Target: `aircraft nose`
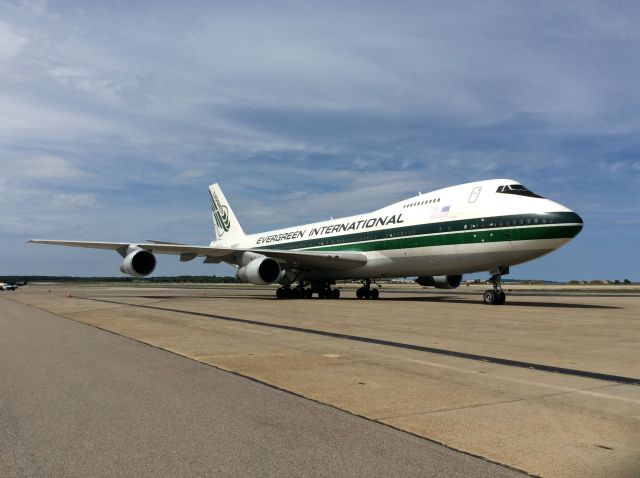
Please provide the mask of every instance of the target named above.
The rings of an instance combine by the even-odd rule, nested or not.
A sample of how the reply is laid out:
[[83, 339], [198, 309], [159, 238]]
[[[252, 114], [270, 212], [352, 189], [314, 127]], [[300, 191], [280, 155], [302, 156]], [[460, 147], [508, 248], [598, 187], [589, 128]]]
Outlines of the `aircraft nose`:
[[580, 215], [574, 212], [576, 218], [576, 222], [580, 224], [582, 227], [584, 224], [584, 222]]
[[564, 221], [566, 223], [571, 225], [572, 233], [571, 237], [575, 237], [581, 232], [584, 225], [584, 221], [580, 215], [573, 211], [569, 211], [566, 215]]

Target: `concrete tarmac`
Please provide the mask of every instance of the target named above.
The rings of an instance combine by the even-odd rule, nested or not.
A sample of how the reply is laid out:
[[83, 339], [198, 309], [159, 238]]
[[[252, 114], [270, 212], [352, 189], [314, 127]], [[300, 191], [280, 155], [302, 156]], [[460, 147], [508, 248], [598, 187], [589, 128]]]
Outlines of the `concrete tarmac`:
[[[516, 477], [521, 473], [450, 449], [409, 434], [215, 368], [54, 314], [15, 302], [38, 296], [22, 292], [0, 298], [0, 476], [304, 476], [457, 476]], [[84, 301], [85, 310], [106, 309], [110, 306]], [[56, 295], [58, 306], [79, 305], [71, 300]], [[42, 290], [46, 299], [53, 297]], [[191, 332], [179, 331], [180, 336]]]
[[384, 287], [380, 301], [357, 301], [353, 286], [344, 286], [342, 300], [274, 300], [274, 288], [243, 286], [131, 286], [80, 286], [71, 288], [72, 299], [65, 298], [68, 288], [29, 287], [4, 296], [252, 378], [318, 401], [529, 473], [549, 477], [640, 477], [640, 298], [629, 287], [611, 288], [592, 296], [560, 295], [556, 292], [517, 290], [502, 307], [488, 307], [481, 304], [481, 291], [469, 286], [448, 292], [407, 285]]

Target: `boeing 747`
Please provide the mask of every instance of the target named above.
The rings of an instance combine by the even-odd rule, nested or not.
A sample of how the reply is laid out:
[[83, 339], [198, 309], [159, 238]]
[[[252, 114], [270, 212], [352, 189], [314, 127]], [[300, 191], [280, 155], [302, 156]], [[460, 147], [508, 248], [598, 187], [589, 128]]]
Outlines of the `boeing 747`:
[[339, 299], [340, 290], [332, 286], [339, 280], [358, 280], [363, 284], [355, 293], [359, 299], [378, 299], [380, 290], [372, 286], [376, 279], [415, 276], [419, 284], [448, 289], [459, 287], [463, 274], [489, 271], [492, 287], [483, 293], [483, 303], [499, 305], [505, 303], [505, 294], [501, 286], [501, 276], [509, 272], [509, 267], [540, 257], [566, 244], [582, 230], [583, 222], [580, 216], [566, 207], [537, 195], [516, 181], [508, 179], [494, 179], [454, 186], [415, 196], [369, 213], [254, 234], [245, 233], [218, 184], [211, 185], [209, 189], [216, 239], [207, 246], [201, 246], [155, 241], [117, 243], [34, 239], [28, 242], [57, 245], [115, 250], [123, 257], [121, 271], [137, 278], [152, 274], [156, 266], [156, 254], [174, 254], [183, 262], [204, 256], [204, 263], [226, 263], [236, 267], [236, 276], [240, 281], [258, 285], [281, 284], [276, 293], [276, 298], [311, 298], [314, 293], [320, 298]]

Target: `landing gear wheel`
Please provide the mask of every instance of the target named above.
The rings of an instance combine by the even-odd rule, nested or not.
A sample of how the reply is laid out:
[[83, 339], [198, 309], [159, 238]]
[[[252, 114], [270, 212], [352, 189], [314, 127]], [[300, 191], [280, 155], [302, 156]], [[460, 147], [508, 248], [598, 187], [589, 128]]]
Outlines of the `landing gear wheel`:
[[340, 297], [340, 293], [339, 289], [332, 289], [331, 292], [331, 298], [334, 299], [339, 299]]
[[284, 288], [281, 287], [276, 290], [276, 298], [280, 300], [285, 298], [285, 293]]
[[301, 291], [299, 288], [295, 288], [291, 290], [291, 298], [294, 299], [300, 299], [301, 297]]
[[497, 305], [502, 305], [505, 303], [506, 299], [506, 295], [501, 289], [496, 295], [495, 301], [494, 304]]
[[372, 289], [371, 292], [371, 299], [373, 300], [377, 300], [379, 297], [379, 290], [377, 289]]
[[312, 290], [311, 288], [308, 288], [304, 289], [304, 298], [307, 299], [311, 299], [312, 297]]
[[360, 287], [362, 288], [357, 289], [356, 293], [356, 297], [359, 299], [363, 299], [364, 297], [364, 288]]
[[488, 290], [484, 292], [483, 297], [484, 304], [488, 305], [492, 305], [496, 303], [497, 294], [492, 290]]

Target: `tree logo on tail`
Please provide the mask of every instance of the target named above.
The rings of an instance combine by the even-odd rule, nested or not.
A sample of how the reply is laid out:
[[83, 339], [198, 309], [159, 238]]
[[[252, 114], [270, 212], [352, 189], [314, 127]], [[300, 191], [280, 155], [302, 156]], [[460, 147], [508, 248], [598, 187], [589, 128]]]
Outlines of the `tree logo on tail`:
[[215, 221], [218, 228], [224, 232], [228, 232], [231, 226], [227, 207], [221, 204], [221, 203], [215, 192], [210, 191], [211, 205]]

